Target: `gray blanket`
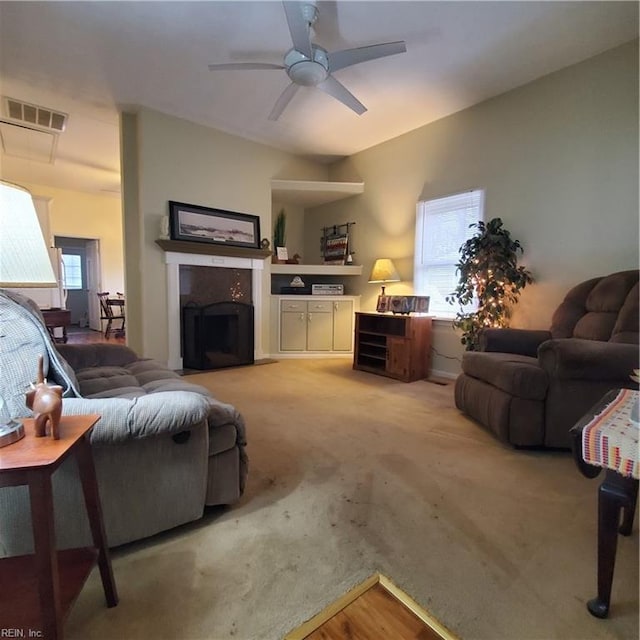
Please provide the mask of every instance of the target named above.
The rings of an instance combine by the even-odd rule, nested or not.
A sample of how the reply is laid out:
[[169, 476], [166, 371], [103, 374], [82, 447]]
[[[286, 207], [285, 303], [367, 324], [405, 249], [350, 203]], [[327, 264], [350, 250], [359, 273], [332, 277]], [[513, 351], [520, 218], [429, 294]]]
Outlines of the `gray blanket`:
[[30, 415], [24, 404], [24, 394], [37, 376], [38, 358], [41, 354], [44, 359], [44, 373], [48, 380], [63, 387], [65, 397], [80, 397], [74, 372], [56, 351], [39, 309], [32, 300], [10, 290], [0, 289], [0, 374], [2, 378], [2, 393], [5, 404], [3, 414], [1, 418], [20, 417]]

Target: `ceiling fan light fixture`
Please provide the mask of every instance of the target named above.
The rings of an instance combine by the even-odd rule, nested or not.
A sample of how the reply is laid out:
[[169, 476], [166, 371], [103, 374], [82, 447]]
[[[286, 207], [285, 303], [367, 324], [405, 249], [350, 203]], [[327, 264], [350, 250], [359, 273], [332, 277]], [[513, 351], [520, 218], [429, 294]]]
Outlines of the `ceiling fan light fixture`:
[[287, 71], [291, 80], [297, 84], [304, 86], [315, 86], [326, 79], [328, 74], [327, 69], [323, 67], [320, 63], [313, 61], [301, 61], [290, 67]]
[[313, 60], [294, 48], [290, 50], [285, 56], [284, 61], [287, 73], [292, 81], [297, 84], [303, 86], [315, 86], [322, 82], [327, 78], [329, 65], [327, 52], [322, 48], [315, 45], [312, 46]]

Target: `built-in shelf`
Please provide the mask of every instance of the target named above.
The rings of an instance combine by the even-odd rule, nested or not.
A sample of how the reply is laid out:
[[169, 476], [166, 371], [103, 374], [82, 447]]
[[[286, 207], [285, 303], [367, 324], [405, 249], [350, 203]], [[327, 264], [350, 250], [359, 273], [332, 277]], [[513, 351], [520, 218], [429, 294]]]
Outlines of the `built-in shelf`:
[[272, 198], [278, 202], [300, 205], [307, 207], [317, 206], [364, 193], [364, 182], [342, 182], [320, 181], [290, 180], [281, 180], [275, 179], [271, 181]]
[[271, 271], [272, 275], [280, 274], [299, 275], [327, 275], [350, 276], [357, 276], [362, 274], [362, 265], [327, 265], [305, 264], [271, 264]]
[[210, 243], [157, 239], [156, 242], [165, 252], [188, 253], [207, 255], [226, 256], [244, 258], [260, 258], [264, 259], [271, 256], [272, 252], [268, 250], [219, 244]]

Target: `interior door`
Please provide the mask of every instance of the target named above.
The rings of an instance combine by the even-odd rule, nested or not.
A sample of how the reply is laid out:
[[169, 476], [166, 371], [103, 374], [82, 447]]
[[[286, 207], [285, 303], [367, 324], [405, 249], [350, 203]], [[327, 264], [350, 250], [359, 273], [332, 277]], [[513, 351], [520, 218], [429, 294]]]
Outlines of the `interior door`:
[[101, 331], [100, 308], [97, 293], [101, 291], [100, 254], [99, 240], [88, 240], [86, 244], [86, 248], [87, 280], [86, 287], [88, 299], [88, 313], [89, 327], [94, 330]]

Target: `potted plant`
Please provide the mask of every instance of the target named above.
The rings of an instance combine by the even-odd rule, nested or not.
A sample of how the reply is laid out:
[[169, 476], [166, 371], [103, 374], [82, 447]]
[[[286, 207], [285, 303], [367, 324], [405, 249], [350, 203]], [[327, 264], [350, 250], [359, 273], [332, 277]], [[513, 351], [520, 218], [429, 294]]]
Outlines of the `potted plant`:
[[[462, 330], [461, 343], [469, 350], [478, 350], [480, 330], [487, 328], [508, 327], [513, 305], [518, 301], [522, 288], [534, 281], [531, 274], [524, 266], [518, 266], [518, 252], [523, 252], [520, 242], [511, 238], [509, 230], [504, 229], [501, 218], [494, 218], [485, 224], [482, 220], [470, 226], [477, 227], [477, 233], [460, 247], [460, 260], [457, 265], [459, 276], [459, 283], [455, 290], [446, 300], [451, 304], [457, 303], [461, 306], [453, 323], [454, 328]], [[475, 298], [478, 302], [477, 311], [465, 311], [464, 307], [470, 304]]]
[[274, 249], [273, 262], [279, 262], [277, 257], [278, 247], [282, 248], [286, 247], [286, 215], [284, 209], [281, 209], [275, 220], [273, 231], [273, 245]]

